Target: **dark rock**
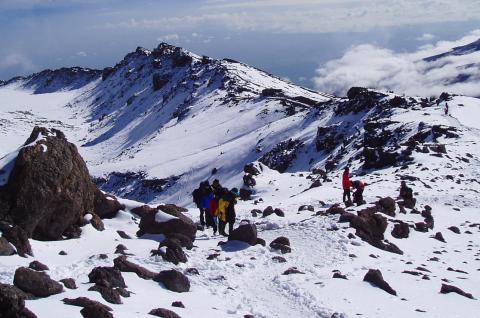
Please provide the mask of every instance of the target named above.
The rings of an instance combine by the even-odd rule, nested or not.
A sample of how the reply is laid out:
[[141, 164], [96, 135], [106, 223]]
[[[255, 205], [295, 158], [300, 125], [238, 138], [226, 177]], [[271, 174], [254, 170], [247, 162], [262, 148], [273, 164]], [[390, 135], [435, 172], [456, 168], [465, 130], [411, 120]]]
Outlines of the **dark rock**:
[[47, 297], [56, 294], [60, 293], [64, 290], [61, 284], [51, 279], [46, 273], [42, 272], [38, 272], [28, 268], [20, 267], [15, 271], [13, 284], [25, 292], [29, 293], [37, 297]]
[[255, 224], [252, 224], [248, 223], [246, 224], [242, 224], [231, 233], [230, 234], [228, 238], [229, 241], [235, 240], [240, 241], [247, 243], [251, 245], [255, 245], [257, 241], [257, 229]]
[[20, 226], [14, 226], [7, 229], [3, 232], [2, 236], [7, 240], [13, 245], [14, 245], [16, 249], [18, 254], [23, 257], [27, 255], [33, 256], [32, 248], [28, 239], [28, 235]]
[[440, 293], [445, 294], [453, 292], [468, 298], [473, 299], [474, 299], [473, 295], [465, 292], [459, 288], [451, 285], [446, 284], [442, 284], [442, 286], [440, 292]]
[[[180, 244], [177, 240], [168, 238], [161, 242], [157, 251], [151, 251], [155, 254], [161, 255], [164, 260], [173, 263], [177, 265], [180, 263], [187, 263], [187, 258]], [[166, 247], [166, 252], [164, 252], [160, 247]]]
[[171, 305], [172, 307], [185, 308], [184, 304], [180, 301], [173, 301]]
[[149, 211], [142, 216], [139, 226], [140, 228], [137, 234], [139, 236], [147, 233], [154, 234], [163, 234], [167, 236], [179, 233], [184, 235], [191, 239], [192, 243], [195, 239], [195, 236], [197, 229], [193, 221], [182, 213], [185, 209], [172, 205], [164, 205], [156, 207], [161, 211], [175, 217], [165, 222], [156, 222], [156, 214], [159, 213], [156, 209], [144, 209]]
[[137, 215], [141, 218], [148, 214], [152, 213], [156, 213], [158, 210], [147, 205], [145, 205], [131, 209], [131, 212]]
[[419, 222], [415, 223], [415, 230], [421, 232], [428, 232], [428, 227], [426, 223], [424, 222]]
[[240, 190], [240, 199], [244, 201], [246, 201], [251, 200], [251, 196], [253, 193], [253, 191], [249, 189], [246, 189], [242, 187]]
[[123, 231], [119, 230], [117, 232], [120, 237], [124, 239], [131, 239], [131, 237]]
[[299, 274], [304, 274], [306, 273], [302, 272], [295, 267], [292, 267], [288, 269], [282, 273], [282, 275]]
[[262, 214], [262, 211], [258, 209], [253, 209], [252, 211], [251, 209], [251, 213], [252, 217], [257, 217], [257, 216]]
[[72, 299], [66, 298], [62, 300], [65, 304], [74, 306], [83, 307], [100, 307], [106, 310], [107, 311], [112, 311], [112, 308], [109, 307], [97, 301], [84, 297], [80, 297]]
[[441, 232], [437, 232], [433, 238], [435, 238], [435, 239], [445, 243], [446, 242]]
[[25, 297], [18, 289], [11, 285], [5, 284], [0, 283], [0, 317], [11, 318], [22, 317], [21, 313], [25, 308]]
[[122, 304], [122, 300], [121, 300], [119, 291], [110, 287], [108, 287], [101, 285], [96, 284], [87, 290], [92, 291], [96, 291], [100, 293], [103, 299], [110, 303], [115, 304]]
[[304, 211], [308, 210], [309, 211], [314, 212], [314, 208], [313, 205], [303, 205], [299, 207], [298, 211]]
[[157, 274], [139, 265], [133, 263], [127, 260], [127, 256], [121, 255], [114, 259], [114, 267], [117, 269], [122, 272], [132, 272], [136, 274], [141, 278], [149, 280], [154, 278]]
[[354, 217], [356, 217], [356, 215], [349, 212], [345, 212], [340, 215], [338, 222], [341, 223], [347, 223], [351, 222]]
[[266, 217], [274, 213], [274, 210], [272, 206], [270, 206], [266, 207], [263, 211], [262, 216], [265, 217]]
[[191, 250], [193, 247], [193, 241], [187, 236], [181, 233], [172, 233], [167, 236], [168, 239], [174, 240], [178, 241], [181, 246], [186, 248], [187, 250]]
[[277, 263], [286, 263], [287, 261], [284, 257], [278, 256], [274, 256], [273, 258], [272, 256], [272, 260]]
[[7, 256], [14, 255], [16, 252], [12, 245], [8, 242], [8, 240], [3, 237], [0, 237], [0, 256]]
[[273, 240], [270, 244], [271, 247], [273, 243], [274, 244], [280, 244], [288, 246], [290, 246], [290, 242], [288, 238], [286, 237], [280, 236]]
[[270, 245], [271, 248], [275, 250], [280, 250], [282, 254], [291, 253], [291, 247], [289, 246], [278, 243], [273, 243], [273, 241]]
[[274, 211], [275, 214], [280, 217], [285, 217], [285, 213], [280, 209], [279, 208], [275, 208]]
[[107, 218], [114, 218], [120, 210], [124, 210], [125, 206], [119, 203], [117, 199], [113, 196], [104, 194], [99, 190], [95, 188], [94, 209], [95, 213], [102, 219]]
[[369, 282], [375, 286], [387, 292], [388, 293], [396, 296], [397, 294], [395, 290], [384, 280], [381, 272], [377, 269], [369, 269], [363, 280], [367, 282]]
[[188, 292], [190, 289], [190, 283], [188, 277], [176, 270], [172, 269], [173, 270], [165, 270], [158, 273], [154, 278], [155, 281], [163, 284], [168, 290], [181, 293], [182, 292]]
[[394, 199], [390, 197], [386, 197], [379, 200], [376, 204], [379, 209], [379, 212], [383, 213], [390, 216], [395, 216], [396, 203]]
[[156, 308], [158, 309], [154, 309], [149, 312], [149, 315], [151, 315], [164, 318], [181, 318], [179, 315], [172, 311], [167, 309], [161, 308]]
[[77, 289], [76, 283], [74, 279], [72, 278], [64, 278], [66, 279], [61, 279], [60, 282], [63, 283], [64, 286], [69, 289]]
[[460, 234], [461, 233], [458, 227], [454, 226], [449, 227], [448, 229], [457, 234]]
[[67, 252], [66, 252], [62, 250], [59, 252], [59, 255], [65, 256], [68, 255]]
[[38, 261], [33, 261], [29, 264], [29, 268], [38, 271], [44, 271], [49, 270], [48, 266], [45, 265]]
[[112, 267], [95, 267], [88, 275], [90, 283], [93, 283], [98, 285], [112, 288], [119, 287], [126, 288], [126, 286], [120, 270], [116, 268]]
[[264, 239], [260, 238], [257, 237], [257, 240], [255, 245], [267, 246], [266, 245], [266, 241]]
[[103, 211], [98, 209], [102, 202], [108, 201], [104, 194], [96, 188], [91, 179], [85, 163], [79, 154], [75, 145], [68, 142], [63, 133], [58, 130], [35, 127], [25, 144], [30, 146], [22, 148], [18, 154], [8, 182], [4, 189], [9, 193], [11, 207], [7, 214], [11, 217], [13, 223], [24, 229], [28, 237], [32, 237], [39, 240], [60, 240], [64, 234], [75, 233], [75, 229], [83, 224], [83, 217], [88, 213], [100, 215]]
[[334, 205], [327, 209], [326, 212], [328, 214], [338, 214], [342, 215], [342, 214], [346, 213], [345, 209], [339, 206], [341, 205], [338, 204], [334, 204]]
[[163, 77], [159, 74], [154, 74], [152, 78], [153, 89], [156, 91], [160, 89], [165, 85], [168, 83], [168, 78]]
[[334, 278], [344, 279], [347, 280], [347, 279], [346, 275], [343, 275], [339, 272], [334, 272], [333, 277]]
[[393, 229], [391, 233], [392, 236], [398, 239], [407, 238], [408, 238], [410, 230], [410, 229], [407, 223], [400, 221], [400, 222], [395, 224]]
[[89, 305], [83, 308], [80, 312], [84, 318], [113, 318], [113, 314], [111, 313], [103, 307], [95, 304], [96, 305]]

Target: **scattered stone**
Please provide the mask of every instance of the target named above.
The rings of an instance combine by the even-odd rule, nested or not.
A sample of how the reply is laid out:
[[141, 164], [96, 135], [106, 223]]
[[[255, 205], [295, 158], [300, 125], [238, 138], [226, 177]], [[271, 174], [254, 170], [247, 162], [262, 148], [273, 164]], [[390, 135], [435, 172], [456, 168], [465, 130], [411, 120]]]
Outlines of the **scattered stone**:
[[386, 197], [379, 200], [376, 204], [377, 208], [378, 206], [378, 211], [387, 215], [394, 217], [395, 215], [396, 203], [394, 199], [390, 197]]
[[64, 278], [66, 279], [61, 279], [60, 282], [63, 283], [64, 286], [69, 289], [77, 289], [76, 283], [74, 279], [72, 278]]
[[23, 230], [20, 226], [16, 225], [8, 228], [3, 231], [2, 236], [15, 247], [19, 256], [24, 257], [27, 255], [33, 256], [32, 248], [29, 241], [27, 232]]
[[103, 299], [110, 303], [115, 304], [122, 304], [119, 291], [113, 288], [96, 284], [87, 290], [92, 291], [96, 291], [100, 293]]
[[173, 301], [171, 305], [172, 307], [185, 308], [184, 304], [180, 301]]
[[334, 204], [334, 205], [327, 209], [326, 212], [328, 214], [338, 214], [342, 215], [342, 214], [346, 213], [345, 209], [339, 206], [341, 205], [338, 204]]
[[246, 224], [242, 224], [231, 233], [230, 234], [227, 241], [231, 241], [235, 240], [244, 242], [249, 244], [253, 246], [257, 243], [257, 229], [255, 224], [248, 223]]
[[190, 289], [190, 283], [188, 277], [176, 270], [172, 269], [173, 270], [164, 270], [159, 273], [154, 277], [154, 281], [162, 283], [168, 290], [181, 293], [182, 292], [188, 292]]
[[125, 288], [127, 287], [123, 278], [120, 270], [114, 267], [95, 267], [88, 275], [90, 284], [92, 283], [103, 286], [112, 288], [119, 287]]
[[141, 278], [148, 280], [153, 279], [156, 275], [157, 274], [139, 265], [133, 263], [127, 260], [127, 256], [121, 255], [114, 259], [114, 268], [115, 268], [122, 272], [132, 272], [136, 274]]
[[274, 256], [273, 258], [272, 256], [272, 260], [277, 263], [286, 263], [287, 261], [284, 257], [278, 256]]
[[363, 280], [367, 282], [369, 282], [375, 286], [387, 292], [388, 293], [396, 296], [397, 294], [395, 290], [384, 280], [381, 272], [377, 269], [369, 269]]
[[131, 239], [131, 238], [128, 234], [121, 230], [117, 230], [118, 235], [122, 238], [125, 239]]
[[424, 222], [417, 222], [416, 224], [415, 222], [415, 227], [414, 229], [419, 232], [428, 232], [428, 227], [426, 223]]
[[68, 255], [67, 252], [66, 252], [62, 250], [57, 254], [64, 256]]
[[113, 314], [104, 308], [104, 307], [96, 305], [90, 305], [83, 308], [80, 312], [84, 318], [113, 318]]
[[84, 297], [79, 297], [73, 299], [65, 298], [62, 300], [65, 304], [74, 306], [83, 307], [101, 307], [107, 311], [112, 311], [112, 308], [109, 307], [97, 301]]
[[33, 261], [29, 264], [29, 268], [38, 271], [45, 271], [49, 270], [48, 266], [41, 263], [42, 262], [37, 261]]
[[333, 274], [333, 278], [336, 278], [348, 280], [349, 279], [345, 276], [347, 275], [343, 275], [339, 272], [336, 272]]
[[158, 309], [154, 309], [149, 312], [149, 315], [151, 315], [164, 318], [181, 318], [179, 315], [172, 311], [167, 309], [161, 308], [156, 308]]
[[460, 234], [461, 233], [458, 227], [454, 226], [450, 226], [448, 229], [453, 232], [457, 234]]
[[391, 233], [391, 235], [395, 238], [399, 239], [408, 238], [409, 236], [410, 229], [407, 223], [400, 221], [400, 222], [395, 224], [393, 229]]
[[252, 211], [251, 209], [251, 213], [252, 217], [257, 217], [257, 216], [262, 214], [262, 211], [258, 209], [253, 209]]
[[433, 238], [435, 238], [435, 239], [440, 241], [444, 243], [446, 243], [446, 242], [441, 232], [437, 232]]
[[56, 294], [63, 292], [63, 286], [59, 283], [51, 279], [48, 274], [42, 272], [38, 272], [28, 268], [20, 267], [15, 271], [13, 283], [19, 288], [23, 291], [31, 294], [37, 297], [47, 297]]
[[262, 215], [264, 217], [266, 217], [274, 213], [274, 210], [272, 206], [269, 206], [267, 207], [263, 210]]
[[275, 208], [274, 211], [275, 214], [280, 217], [285, 217], [285, 213], [283, 212], [284, 211], [278, 208]]
[[[157, 251], [152, 251], [152, 254], [158, 254], [162, 256], [163, 260], [170, 262], [176, 265], [180, 263], [187, 263], [187, 257], [185, 253], [184, 253], [180, 244], [177, 240], [168, 238], [161, 242]], [[161, 248], [166, 246], [166, 251]]]
[[473, 299], [475, 298], [472, 295], [472, 294], [465, 292], [459, 288], [452, 285], [444, 284], [443, 283], [440, 292], [440, 293], [445, 294], [453, 292], [468, 298]]
[[304, 274], [306, 273], [302, 272], [295, 267], [292, 267], [288, 269], [282, 273], [282, 275], [299, 274]]
[[0, 256], [7, 256], [14, 255], [16, 252], [12, 245], [8, 242], [8, 240], [3, 237], [0, 237]]

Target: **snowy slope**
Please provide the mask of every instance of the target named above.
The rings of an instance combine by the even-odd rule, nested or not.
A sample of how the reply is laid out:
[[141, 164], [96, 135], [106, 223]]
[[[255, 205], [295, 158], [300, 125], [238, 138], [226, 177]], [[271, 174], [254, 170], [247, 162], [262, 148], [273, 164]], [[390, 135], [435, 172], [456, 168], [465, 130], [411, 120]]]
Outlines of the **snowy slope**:
[[[58, 90], [39, 93], [45, 82], [40, 76], [34, 80], [16, 79], [0, 87], [0, 157], [18, 148], [36, 124], [63, 130], [69, 140], [76, 143], [92, 174], [105, 190], [152, 204], [166, 202], [189, 206], [188, 215], [198, 221], [198, 212], [191, 205], [191, 191], [201, 180], [218, 178], [229, 187], [242, 185], [243, 165], [258, 159], [276, 168], [287, 162], [286, 172], [281, 173], [262, 164], [252, 201], [240, 201], [237, 207], [237, 224], [244, 219], [257, 223], [260, 237], [266, 240], [267, 247], [236, 244], [217, 246], [223, 238], [211, 236], [211, 230], [197, 233], [196, 247], [187, 252], [188, 263], [175, 266], [149, 254], [163, 237], [134, 237], [139, 225], [129, 210], [141, 204], [123, 199], [127, 209], [112, 220], [105, 220], [106, 230], [99, 233], [89, 225], [84, 227], [81, 238], [56, 242], [32, 241], [35, 257], [1, 257], [0, 282], [12, 283], [14, 270], [36, 259], [50, 266], [49, 275], [55, 279], [74, 277], [79, 287], [48, 298], [27, 301], [27, 307], [40, 317], [80, 317], [80, 308], [64, 305], [60, 299], [84, 296], [106, 303], [97, 292], [89, 291], [88, 274], [94, 266], [112, 266], [116, 246], [121, 243], [128, 247], [129, 259], [152, 270], [197, 268], [201, 275], [189, 277], [192, 285], [191, 292], [179, 294], [168, 291], [156, 282], [143, 280], [130, 273], [123, 273], [132, 296], [119, 305], [111, 305], [114, 317], [146, 317], [151, 308], [167, 307], [183, 317], [242, 317], [248, 313], [258, 317], [433, 317], [475, 317], [480, 307], [477, 299], [469, 299], [456, 294], [439, 294], [442, 283], [449, 283], [480, 298], [479, 194], [480, 126], [477, 120], [480, 109], [480, 99], [461, 96], [449, 97], [450, 116], [443, 115], [445, 100], [430, 101], [417, 97], [398, 96], [388, 92], [353, 90], [348, 98], [338, 98], [301, 88], [258, 70], [232, 60], [213, 60], [164, 44], [152, 51], [140, 48], [126, 56], [119, 64], [86, 82], [83, 77], [77, 85], [69, 80]], [[416, 194], [418, 211], [430, 204], [435, 221], [434, 229], [424, 233], [411, 229], [409, 239], [396, 239], [390, 235], [396, 219], [412, 224], [424, 219], [411, 211], [390, 218], [385, 236], [403, 251], [403, 255], [393, 254], [376, 248], [361, 240], [347, 223], [338, 223], [338, 215], [324, 215], [325, 210], [341, 200], [341, 170], [347, 163], [352, 167], [353, 178], [366, 181], [365, 199], [369, 206], [383, 196], [397, 197], [400, 179], [406, 179]], [[385, 279], [397, 292], [398, 296], [390, 295], [362, 280], [369, 268], [380, 268]], [[286, 236], [291, 240], [292, 253], [282, 255], [267, 246], [277, 236]], [[282, 208], [286, 216], [253, 217], [250, 211], [267, 207]], [[328, 168], [327, 178], [320, 187], [308, 189], [318, 176], [310, 172], [314, 168]], [[277, 146], [288, 139], [298, 141], [298, 147], [284, 149]], [[289, 267], [296, 267], [305, 274], [281, 275]], [[118, 237], [117, 230], [123, 230], [134, 238], [129, 240]], [[335, 269], [347, 276], [348, 280], [332, 278]], [[178, 299], [185, 303], [186, 309], [170, 307]], [[442, 233], [446, 243], [431, 238], [437, 231]], [[314, 211], [298, 211], [301, 205], [312, 205]], [[287, 263], [276, 263], [273, 256], [283, 256]], [[446, 153], [436, 153], [437, 145], [445, 145]], [[407, 275], [404, 270], [422, 272], [419, 276]], [[460, 235], [449, 231], [450, 226], [459, 227]], [[349, 212], [359, 212], [363, 207], [348, 208]], [[212, 260], [206, 259], [215, 252], [221, 254]], [[387, 154], [379, 158], [379, 148]], [[57, 255], [63, 249], [69, 256]], [[155, 187], [145, 187], [146, 180]]]

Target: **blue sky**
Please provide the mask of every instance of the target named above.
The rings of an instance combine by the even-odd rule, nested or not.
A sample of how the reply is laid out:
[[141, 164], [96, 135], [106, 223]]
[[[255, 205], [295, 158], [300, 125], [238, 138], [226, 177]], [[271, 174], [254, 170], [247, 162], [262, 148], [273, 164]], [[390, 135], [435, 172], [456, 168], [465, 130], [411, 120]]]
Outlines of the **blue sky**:
[[139, 0], [135, 1], [117, 0], [0, 0], [0, 79], [7, 79], [17, 75], [25, 75], [47, 68], [56, 68], [64, 66], [80, 66], [98, 68], [113, 65], [138, 46], [154, 48], [162, 41], [181, 46], [198, 53], [220, 58], [229, 57], [252, 65], [306, 86], [314, 87], [316, 70], [329, 61], [341, 58], [351, 47], [362, 44], [370, 44], [397, 52], [412, 52], [423, 46], [442, 40], [453, 41], [480, 27], [480, 5], [478, 0], [382, 0], [241, 0], [237, 1], [219, 0]]

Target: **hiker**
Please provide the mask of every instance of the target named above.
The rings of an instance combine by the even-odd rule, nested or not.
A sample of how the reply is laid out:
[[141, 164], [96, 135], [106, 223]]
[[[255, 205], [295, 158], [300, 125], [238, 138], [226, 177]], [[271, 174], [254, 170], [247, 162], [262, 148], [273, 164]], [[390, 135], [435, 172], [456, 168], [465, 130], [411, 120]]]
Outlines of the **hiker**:
[[233, 231], [234, 224], [236, 219], [235, 205], [237, 202], [236, 198], [240, 196], [238, 189], [236, 188], [232, 188], [229, 192], [227, 196], [227, 199], [229, 203], [227, 210], [227, 221], [229, 225], [229, 233], [227, 234], [231, 235]]
[[219, 234], [225, 236], [229, 236], [225, 233], [225, 229], [227, 221], [227, 210], [230, 203], [228, 199], [228, 189], [222, 188], [220, 192], [220, 197], [218, 205], [218, 214], [217, 212], [219, 223]]
[[445, 103], [445, 108], [444, 109], [445, 115], [448, 115], [449, 109], [448, 103]]
[[402, 180], [400, 189], [399, 198], [399, 199], [403, 200], [398, 202], [398, 203], [401, 208], [401, 212], [402, 211], [402, 207], [410, 208], [410, 209], [414, 208], [416, 203], [416, 199], [413, 196], [413, 189], [407, 186], [405, 181], [403, 181]]
[[223, 189], [218, 179], [214, 179], [213, 183], [212, 181], [212, 186], [213, 192], [216, 198], [219, 199], [220, 195], [220, 193], [222, 190]]
[[363, 195], [363, 193], [365, 185], [363, 181], [359, 180], [356, 180], [351, 182], [351, 186], [355, 189], [355, 192], [353, 194], [353, 203], [357, 204], [357, 206], [364, 204]]
[[202, 205], [202, 194], [203, 182], [201, 182], [198, 188], [197, 188], [192, 192], [193, 200], [193, 201], [200, 212], [200, 223], [202, 227], [205, 226], [205, 220], [204, 216], [205, 210]]
[[[344, 170], [342, 180], [342, 184], [344, 192], [343, 193], [343, 202], [348, 206], [352, 205], [350, 188], [351, 186], [351, 184], [349, 176], [349, 168], [347, 165]], [[345, 199], [348, 198], [348, 200]]]
[[213, 191], [208, 181], [203, 182], [202, 201], [202, 206], [205, 210], [205, 212], [206, 224], [207, 228], [212, 227], [214, 232], [214, 235], [216, 235], [217, 229], [217, 225], [215, 221], [215, 212], [216, 214], [215, 200], [214, 196]]

